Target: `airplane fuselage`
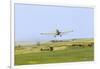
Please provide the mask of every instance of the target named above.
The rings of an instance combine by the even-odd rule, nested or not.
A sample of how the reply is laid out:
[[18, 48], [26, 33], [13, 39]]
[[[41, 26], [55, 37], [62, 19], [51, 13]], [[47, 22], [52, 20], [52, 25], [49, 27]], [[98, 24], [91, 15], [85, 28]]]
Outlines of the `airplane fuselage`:
[[61, 32], [58, 30], [56, 30], [56, 33], [55, 38], [56, 36], [56, 35], [60, 35], [61, 37]]

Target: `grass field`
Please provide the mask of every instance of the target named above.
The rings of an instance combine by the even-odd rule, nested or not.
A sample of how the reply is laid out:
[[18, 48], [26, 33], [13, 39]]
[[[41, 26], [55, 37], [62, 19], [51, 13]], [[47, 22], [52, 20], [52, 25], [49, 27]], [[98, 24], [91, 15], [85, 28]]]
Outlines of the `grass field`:
[[[40, 64], [53, 63], [57, 63], [68, 62], [72, 62], [87, 61], [93, 61], [94, 59], [94, 48], [92, 47], [83, 47], [85, 48], [81, 47], [66, 47], [65, 49], [61, 50], [47, 51], [40, 51], [38, 50], [40, 47], [44, 47], [45, 45], [44, 43], [42, 46], [36, 47], [32, 47], [26, 50], [25, 48], [25, 50], [19, 49], [15, 50], [15, 65], [21, 65], [36, 64]], [[61, 45], [65, 43], [66, 46], [66, 42], [63, 42], [58, 44], [59, 46], [61, 43]], [[55, 45], [57, 45], [57, 42], [56, 44], [52, 43]], [[36, 49], [37, 51], [33, 51]], [[31, 49], [32, 48], [34, 49]]]

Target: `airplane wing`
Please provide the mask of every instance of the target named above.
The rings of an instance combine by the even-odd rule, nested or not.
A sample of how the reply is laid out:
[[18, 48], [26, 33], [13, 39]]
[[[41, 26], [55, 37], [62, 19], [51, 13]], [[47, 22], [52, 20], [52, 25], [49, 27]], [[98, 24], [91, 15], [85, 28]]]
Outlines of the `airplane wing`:
[[60, 33], [62, 34], [66, 34], [74, 31], [72, 29], [71, 31], [63, 32]]
[[57, 33], [39, 33], [42, 35], [55, 35]]

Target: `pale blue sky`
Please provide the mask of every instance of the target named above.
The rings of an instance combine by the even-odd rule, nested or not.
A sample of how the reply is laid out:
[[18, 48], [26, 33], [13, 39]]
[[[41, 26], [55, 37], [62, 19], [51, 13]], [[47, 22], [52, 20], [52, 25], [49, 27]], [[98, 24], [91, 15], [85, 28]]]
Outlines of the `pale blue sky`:
[[38, 41], [51, 40], [55, 39], [54, 36], [50, 35], [40, 35], [40, 33], [47, 32], [53, 32], [57, 29], [61, 30], [62, 31], [74, 30], [74, 32], [67, 34], [66, 34], [61, 37], [59, 37], [59, 39], [63, 39], [80, 38], [90, 38], [94, 36], [93, 32], [94, 26], [93, 24], [94, 12], [93, 8], [88, 8], [72, 7], [65, 7], [49, 6], [35, 5], [19, 4], [15, 4], [15, 41]]

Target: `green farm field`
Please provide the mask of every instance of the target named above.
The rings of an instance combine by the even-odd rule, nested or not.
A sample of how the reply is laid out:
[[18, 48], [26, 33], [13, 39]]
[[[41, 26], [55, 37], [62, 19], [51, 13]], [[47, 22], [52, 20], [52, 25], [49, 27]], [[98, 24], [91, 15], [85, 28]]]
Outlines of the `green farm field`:
[[[94, 59], [94, 45], [90, 46], [87, 46], [92, 42], [93, 44], [93, 40], [91, 39], [87, 40], [79, 39], [80, 40], [68, 41], [56, 42], [52, 42], [44, 43], [38, 46], [35, 45], [31, 46], [23, 46], [15, 47], [15, 65], [21, 65], [36, 64], [41, 64], [54, 63], [58, 63], [69, 62], [73, 62], [88, 61], [93, 61]], [[49, 47], [53, 47], [53, 50], [51, 51], [50, 52]], [[40, 50], [43, 49], [45, 50]]]

